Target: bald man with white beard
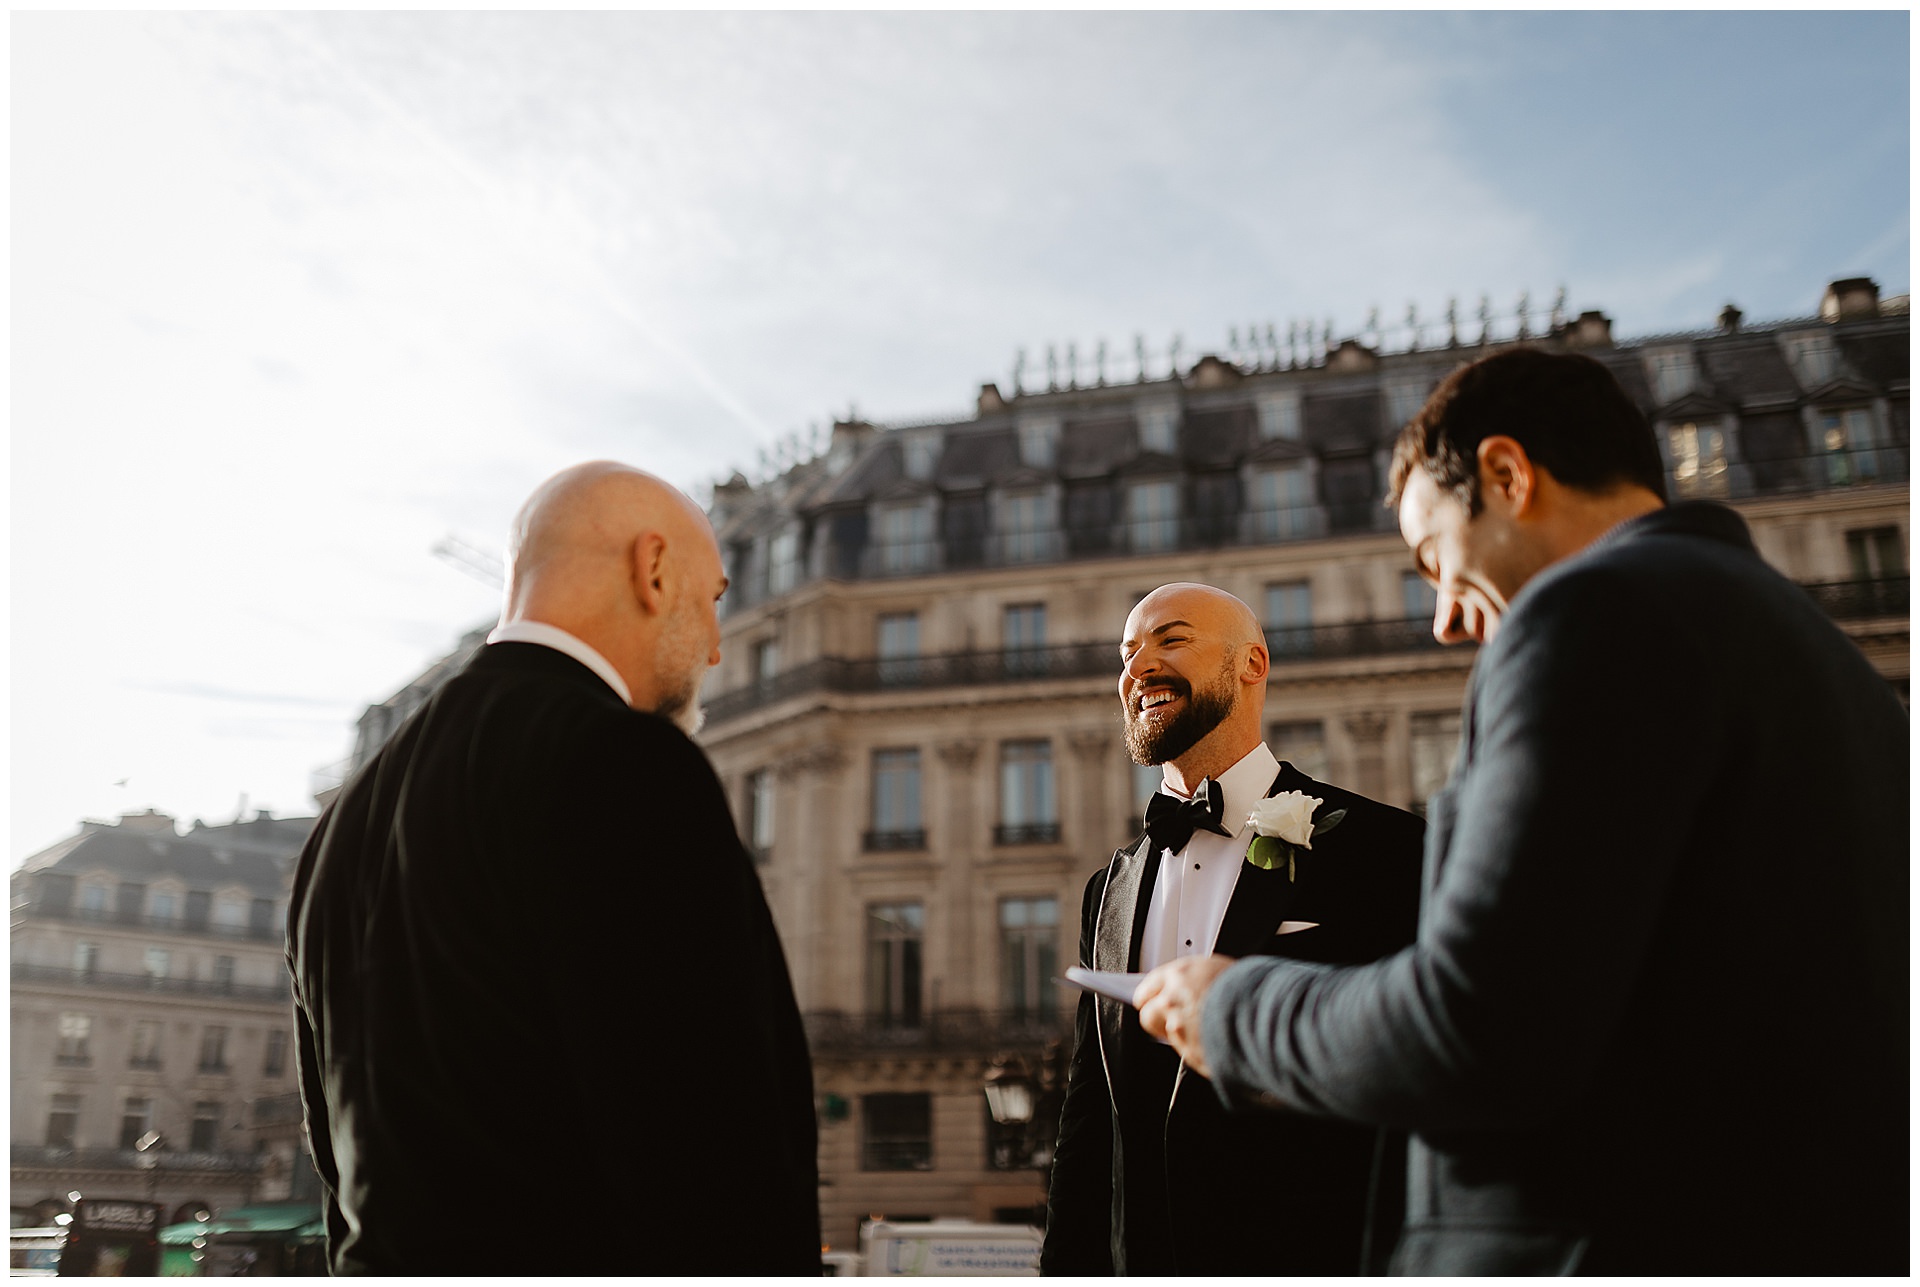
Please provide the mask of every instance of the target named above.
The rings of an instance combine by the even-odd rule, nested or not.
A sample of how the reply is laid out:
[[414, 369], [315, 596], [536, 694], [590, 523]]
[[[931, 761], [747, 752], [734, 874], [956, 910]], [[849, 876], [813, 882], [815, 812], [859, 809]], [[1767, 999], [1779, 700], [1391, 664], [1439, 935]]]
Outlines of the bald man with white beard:
[[[809, 1054], [782, 951], [763, 894], [710, 765], [692, 741], [700, 680], [720, 656], [716, 603], [727, 584], [712, 529], [693, 501], [649, 473], [597, 461], [559, 473], [532, 496], [513, 523], [505, 613], [485, 648], [414, 713], [326, 809], [299, 861], [288, 925], [303, 1096], [313, 1160], [326, 1187], [329, 1257], [334, 1274], [666, 1273], [819, 1274], [815, 1122]], [[502, 1200], [564, 1203], [570, 1212], [564, 1237], [507, 1236]], [[751, 1212], [715, 1244], [702, 1211]], [[672, 1058], [645, 1038], [671, 1033]]]
[[[1385, 956], [1414, 939], [1424, 824], [1410, 814], [1315, 780], [1273, 756], [1261, 734], [1269, 672], [1264, 633], [1243, 601], [1210, 585], [1180, 583], [1159, 587], [1136, 606], [1125, 625], [1119, 686], [1128, 750], [1137, 763], [1162, 765], [1164, 781], [1147, 813], [1147, 835], [1092, 875], [1082, 904], [1081, 965], [1134, 973], [1187, 957], [1273, 955], [1314, 962], [1353, 964]], [[1042, 1272], [1051, 1275], [1330, 1275], [1362, 1272], [1369, 1195], [1379, 1140], [1371, 1129], [1262, 1112], [1235, 1113], [1164, 1044], [1145, 1035], [1131, 1006], [1091, 994], [1082, 997], [1051, 1185]], [[1293, 794], [1320, 828], [1290, 853], [1270, 838], [1256, 850], [1249, 815], [1263, 803], [1284, 804]], [[1398, 1204], [1380, 1213], [1388, 1235], [1398, 1226]], [[1395, 1174], [1379, 1186], [1390, 1199], [1398, 1191]]]

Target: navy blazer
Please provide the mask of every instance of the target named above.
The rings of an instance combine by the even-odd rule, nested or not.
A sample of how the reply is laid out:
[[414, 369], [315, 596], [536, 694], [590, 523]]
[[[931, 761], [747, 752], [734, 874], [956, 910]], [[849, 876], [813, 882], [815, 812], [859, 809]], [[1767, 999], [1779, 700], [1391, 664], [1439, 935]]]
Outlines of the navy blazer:
[[[1053, 1169], [1042, 1271], [1050, 1275], [1179, 1273], [1185, 1275], [1354, 1274], [1362, 1268], [1369, 1189], [1381, 1150], [1380, 1132], [1343, 1123], [1261, 1114], [1228, 1114], [1166, 1046], [1144, 1035], [1132, 1006], [1083, 993]], [[1413, 941], [1424, 823], [1416, 816], [1312, 779], [1283, 761], [1267, 794], [1298, 790], [1324, 801], [1316, 816], [1348, 810], [1340, 825], [1316, 838], [1294, 873], [1242, 864], [1214, 946], [1224, 955], [1276, 954], [1310, 962], [1372, 961]], [[1091, 877], [1082, 902], [1081, 963], [1104, 970], [1134, 971], [1160, 862], [1143, 837]], [[1317, 927], [1281, 935], [1277, 928], [1286, 920], [1315, 922]]]
[[1203, 1036], [1216, 1077], [1230, 1095], [1263, 1097], [1303, 1113], [1410, 1129], [1408, 1212], [1395, 1270], [1421, 1274], [1905, 1274], [1908, 1242], [1908, 717], [1891, 687], [1805, 593], [1764, 564], [1732, 510], [1693, 501], [1634, 519], [1527, 584], [1477, 662], [1466, 700], [1461, 757], [1452, 782], [1431, 802], [1419, 939], [1412, 948], [1374, 965], [1328, 971], [1272, 960], [1241, 963], [1220, 976], [1204, 1010]]
[[[722, 789], [701, 751], [668, 720], [631, 710], [586, 666], [555, 650], [524, 642], [489, 645], [410, 717], [322, 815], [298, 863], [289, 925], [302, 1089], [314, 1162], [326, 1187], [330, 1261], [335, 1274], [820, 1273], [815, 1126], [808, 1050], [779, 941], [755, 872], [735, 833]], [[668, 1177], [675, 1191], [745, 1213], [718, 1243], [697, 1236], [697, 1213], [659, 1224]], [[557, 1235], [525, 1237], [497, 1200], [510, 1191], [570, 1210]]]

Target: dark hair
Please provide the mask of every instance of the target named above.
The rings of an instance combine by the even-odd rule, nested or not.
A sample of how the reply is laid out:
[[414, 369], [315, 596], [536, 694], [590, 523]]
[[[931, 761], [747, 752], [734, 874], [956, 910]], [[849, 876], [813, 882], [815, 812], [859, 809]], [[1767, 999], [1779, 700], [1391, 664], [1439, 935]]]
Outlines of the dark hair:
[[1396, 507], [1411, 472], [1417, 467], [1463, 504], [1470, 517], [1481, 510], [1477, 449], [1484, 439], [1501, 434], [1517, 441], [1531, 460], [1564, 486], [1597, 493], [1622, 484], [1641, 486], [1667, 500], [1665, 468], [1649, 423], [1605, 365], [1587, 356], [1516, 346], [1458, 367], [1442, 381], [1396, 440], [1389, 477], [1388, 507]]

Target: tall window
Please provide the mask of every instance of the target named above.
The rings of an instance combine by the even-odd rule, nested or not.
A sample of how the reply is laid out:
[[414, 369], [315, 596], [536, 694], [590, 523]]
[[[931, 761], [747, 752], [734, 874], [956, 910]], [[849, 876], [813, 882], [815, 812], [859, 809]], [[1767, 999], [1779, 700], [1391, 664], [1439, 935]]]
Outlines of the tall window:
[[880, 614], [876, 624], [876, 651], [880, 660], [879, 677], [883, 684], [911, 684], [919, 678], [919, 623], [917, 613]]
[[1291, 764], [1309, 777], [1322, 781], [1328, 780], [1329, 772], [1324, 725], [1320, 720], [1306, 721], [1278, 722], [1270, 726], [1268, 732], [1269, 748], [1278, 759]]
[[213, 963], [213, 976], [212, 981], [215, 987], [221, 990], [231, 990], [235, 980], [235, 958], [228, 956], [215, 956]]
[[79, 942], [75, 944], [74, 961], [74, 970], [84, 979], [90, 979], [98, 973], [100, 954], [100, 945], [92, 942]]
[[1309, 655], [1313, 652], [1311, 582], [1303, 580], [1270, 584], [1265, 587], [1264, 622], [1270, 654], [1276, 657]]
[[106, 886], [95, 883], [89, 883], [82, 886], [81, 891], [80, 910], [84, 919], [101, 919], [106, 913], [108, 901], [108, 890]]
[[248, 931], [250, 936], [256, 938], [264, 938], [273, 934], [276, 908], [275, 900], [269, 898], [255, 898], [251, 900], [248, 921]]
[[157, 924], [167, 925], [173, 922], [178, 915], [179, 901], [173, 892], [157, 892], [151, 895], [149, 904], [151, 920]]
[[1257, 406], [1259, 436], [1263, 439], [1299, 439], [1301, 435], [1300, 398], [1296, 391], [1272, 395], [1260, 401]]
[[926, 1092], [870, 1094], [862, 1097], [861, 1164], [864, 1171], [932, 1170], [931, 1096]]
[[1897, 526], [1869, 528], [1846, 532], [1846, 541], [1853, 578], [1857, 580], [1875, 580], [1899, 577], [1905, 573], [1904, 546]]
[[1051, 843], [1059, 840], [1059, 826], [1055, 800], [1051, 743], [1045, 739], [1002, 742], [1000, 766], [1000, 824], [996, 829], [996, 842], [1002, 844]]
[[56, 1064], [71, 1066], [82, 1066], [91, 1063], [90, 1043], [92, 1024], [91, 1016], [77, 1012], [64, 1012], [59, 1016], [57, 1031]]
[[199, 1072], [221, 1073], [228, 1071], [227, 1052], [229, 1029], [224, 1026], [212, 1025], [203, 1030], [199, 1062]]
[[774, 778], [771, 769], [761, 769], [747, 775], [745, 786], [746, 822], [745, 836], [749, 850], [757, 862], [765, 862], [770, 854], [774, 836]]
[[219, 1127], [223, 1104], [213, 1101], [195, 1102], [188, 1150], [195, 1153], [214, 1153], [219, 1151]]
[[1281, 540], [1311, 535], [1314, 506], [1308, 474], [1304, 466], [1287, 466], [1260, 470], [1253, 475], [1253, 497], [1252, 514], [1255, 539]]
[[48, 1148], [71, 1149], [75, 1147], [78, 1118], [81, 1106], [81, 1097], [75, 1094], [55, 1093], [51, 1097], [47, 1123], [45, 1142]]
[[869, 905], [867, 911], [868, 983], [868, 1009], [872, 1022], [884, 1028], [918, 1028], [921, 1023], [921, 978], [924, 908], [918, 901]]
[[1807, 332], [1784, 337], [1782, 341], [1790, 364], [1803, 389], [1812, 390], [1833, 380], [1838, 372], [1838, 353], [1830, 336], [1823, 332]]
[[918, 849], [925, 846], [925, 833], [922, 820], [920, 751], [916, 748], [875, 749], [872, 759], [872, 804], [871, 827], [865, 845], [869, 850]]
[[143, 1097], [129, 1097], [124, 1100], [119, 1146], [123, 1150], [134, 1150], [142, 1136], [153, 1129], [153, 1100]]
[[170, 972], [170, 953], [167, 949], [156, 947], [147, 947], [144, 954], [144, 966], [147, 977], [151, 980], [168, 979]]
[[780, 668], [780, 648], [777, 640], [768, 639], [756, 642], [752, 647], [752, 667], [754, 680], [759, 683], [768, 683], [776, 677]]
[[798, 584], [800, 571], [799, 548], [799, 533], [793, 529], [777, 534], [772, 540], [769, 549], [768, 591], [770, 595], [778, 595], [790, 591]]
[[1879, 461], [1873, 447], [1874, 439], [1872, 415], [1868, 408], [1848, 408], [1822, 412], [1819, 416], [1821, 443], [1827, 464], [1828, 482], [1836, 486], [1877, 480], [1879, 474]]
[[185, 907], [185, 927], [191, 931], [205, 932], [208, 926], [212, 897], [211, 891], [189, 890], [186, 896]]
[[1137, 551], [1173, 549], [1178, 543], [1178, 482], [1169, 480], [1134, 484], [1128, 491], [1128, 519], [1130, 546]]
[[146, 887], [143, 883], [126, 882], [122, 881], [117, 887], [115, 894], [115, 918], [126, 923], [136, 923], [139, 919], [146, 901]]
[[228, 935], [235, 935], [244, 929], [247, 920], [248, 900], [236, 897], [225, 897], [217, 900], [214, 906], [214, 923], [217, 929], [223, 931]]
[[286, 1070], [288, 1043], [288, 1034], [285, 1030], [275, 1029], [268, 1032], [263, 1065], [263, 1075], [270, 1077], [283, 1076]]
[[906, 573], [924, 571], [931, 567], [933, 547], [933, 513], [931, 507], [924, 503], [882, 506], [878, 515], [878, 539], [880, 571]]
[[129, 1064], [132, 1068], [155, 1069], [161, 1067], [161, 1026], [158, 1021], [140, 1020], [132, 1024]]
[[1014, 1022], [1027, 1022], [1051, 1014], [1057, 969], [1058, 905], [1054, 897], [1002, 898], [1000, 905], [1002, 1007]]
[[1446, 782], [1452, 772], [1458, 751], [1461, 727], [1459, 712], [1417, 713], [1410, 718], [1410, 737], [1411, 775], [1414, 798], [1412, 805], [1415, 812], [1424, 813], [1427, 802]]
[[1049, 529], [1046, 494], [1039, 492], [1009, 494], [1001, 498], [998, 507], [1000, 545], [1002, 560], [1009, 563], [1036, 561], [1046, 558]]
[[1676, 493], [1681, 497], [1722, 496], [1727, 494], [1727, 464], [1724, 433], [1717, 427], [1686, 422], [1671, 427], [1667, 432]]
[[1010, 674], [1044, 674], [1046, 658], [1043, 651], [1046, 640], [1046, 605], [1042, 603], [1006, 605], [1003, 616], [1003, 653], [1005, 667]]

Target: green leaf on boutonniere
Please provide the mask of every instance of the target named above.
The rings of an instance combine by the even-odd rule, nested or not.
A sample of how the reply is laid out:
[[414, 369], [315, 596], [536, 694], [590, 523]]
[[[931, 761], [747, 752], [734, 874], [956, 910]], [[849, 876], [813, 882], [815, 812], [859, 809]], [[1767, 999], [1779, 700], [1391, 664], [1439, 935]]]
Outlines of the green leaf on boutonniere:
[[1316, 821], [1312, 833], [1316, 837], [1331, 831], [1343, 820], [1347, 812], [1344, 808], [1329, 813], [1325, 818]]
[[1273, 870], [1278, 867], [1283, 857], [1289, 857], [1288, 848], [1279, 838], [1271, 836], [1256, 836], [1248, 847], [1246, 861], [1255, 866], [1264, 870]]

